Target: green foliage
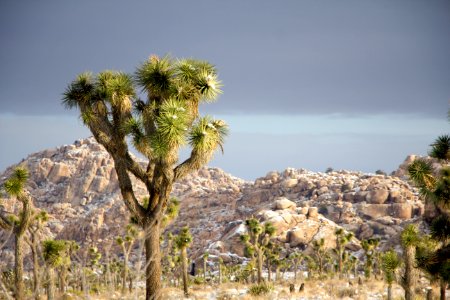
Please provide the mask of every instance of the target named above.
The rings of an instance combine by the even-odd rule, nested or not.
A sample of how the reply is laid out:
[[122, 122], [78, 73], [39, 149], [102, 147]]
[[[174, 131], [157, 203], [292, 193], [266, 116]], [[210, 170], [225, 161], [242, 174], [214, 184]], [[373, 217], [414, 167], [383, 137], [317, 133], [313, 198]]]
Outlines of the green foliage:
[[46, 263], [47, 264], [52, 267], [55, 268], [59, 266], [66, 265], [66, 266], [70, 264], [69, 245], [68, 241], [64, 240], [45, 240], [43, 243], [43, 256]]
[[408, 224], [404, 229], [401, 234], [401, 242], [404, 247], [413, 247], [417, 246], [417, 245], [420, 240], [419, 233], [417, 227], [413, 224]]
[[21, 167], [16, 167], [18, 168], [14, 169], [13, 174], [4, 182], [4, 186], [3, 187], [6, 192], [7, 193], [11, 196], [18, 196], [23, 190], [27, 180], [28, 180], [29, 175], [27, 170], [26, 169]]
[[443, 136], [439, 136], [433, 144], [431, 144], [432, 149], [430, 150], [429, 155], [432, 157], [443, 160], [449, 160], [450, 158], [450, 135], [441, 135]]
[[397, 254], [394, 250], [389, 250], [382, 255], [382, 269], [384, 273], [385, 279], [388, 284], [392, 284], [395, 280], [395, 275], [396, 271], [399, 267], [401, 262]]
[[421, 159], [417, 159], [411, 163], [408, 167], [408, 173], [411, 180], [418, 186], [423, 189], [428, 189], [435, 185], [435, 179], [433, 176], [433, 170], [431, 162]]
[[182, 249], [187, 247], [191, 244], [192, 240], [192, 235], [191, 235], [188, 227], [186, 226], [181, 229], [180, 233], [176, 236], [174, 240], [176, 245], [178, 249]]
[[248, 289], [248, 293], [253, 296], [260, 296], [265, 295], [274, 290], [274, 286], [270, 284], [266, 283], [261, 283], [259, 284], [255, 284], [249, 287], [251, 288]]

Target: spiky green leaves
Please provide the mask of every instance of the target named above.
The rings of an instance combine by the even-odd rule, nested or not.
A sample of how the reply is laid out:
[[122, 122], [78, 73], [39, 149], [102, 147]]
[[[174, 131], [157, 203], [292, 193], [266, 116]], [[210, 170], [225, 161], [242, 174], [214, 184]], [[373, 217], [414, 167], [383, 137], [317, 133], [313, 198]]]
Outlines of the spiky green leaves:
[[408, 224], [404, 229], [401, 234], [401, 242], [404, 247], [414, 247], [419, 243], [420, 239], [419, 233], [417, 227], [413, 224]]
[[193, 149], [203, 152], [209, 152], [214, 151], [218, 147], [222, 148], [226, 135], [228, 131], [228, 128], [225, 122], [221, 120], [214, 120], [207, 116], [200, 119], [193, 127], [189, 137], [189, 143]]
[[445, 160], [449, 160], [450, 158], [450, 135], [441, 135], [443, 136], [439, 136], [433, 144], [431, 144], [432, 148], [429, 153], [430, 156], [438, 159]]
[[146, 90], [150, 98], [155, 96], [160, 97], [163, 95], [168, 93], [172, 87], [172, 83], [173, 79], [174, 69], [172, 60], [167, 56], [160, 58], [154, 55], [153, 55], [137, 69], [135, 76], [137, 83]]
[[22, 193], [27, 180], [28, 180], [29, 175], [27, 170], [26, 169], [21, 167], [17, 167], [13, 172], [13, 173], [5, 182], [3, 187], [6, 192], [7, 193], [11, 196], [18, 196]]
[[43, 243], [43, 254], [45, 262], [50, 266], [54, 268], [63, 265], [67, 265], [70, 261], [70, 257], [68, 254], [69, 246], [68, 241], [64, 240], [45, 240]]
[[93, 78], [91, 72], [86, 72], [77, 76], [77, 78], [68, 86], [63, 94], [63, 105], [67, 108], [71, 109], [72, 108], [88, 105], [92, 98], [92, 94], [95, 88]]
[[397, 254], [394, 250], [389, 250], [383, 254], [381, 258], [382, 260], [382, 269], [384, 273], [386, 282], [391, 285], [395, 280], [396, 275], [396, 271], [399, 267], [401, 262]]
[[422, 188], [429, 189], [434, 186], [435, 182], [433, 175], [433, 170], [431, 162], [421, 159], [417, 159], [411, 163], [408, 167], [408, 171], [410, 179], [418, 186]]
[[179, 250], [187, 247], [191, 244], [192, 240], [192, 235], [191, 235], [188, 227], [186, 226], [182, 228], [180, 232], [175, 238], [175, 244]]
[[178, 149], [178, 147], [185, 144], [190, 118], [185, 106], [181, 102], [174, 99], [170, 99], [162, 104], [159, 111], [159, 114], [156, 118], [156, 132], [151, 138], [151, 144], [155, 154], [158, 157], [164, 156], [172, 149]]

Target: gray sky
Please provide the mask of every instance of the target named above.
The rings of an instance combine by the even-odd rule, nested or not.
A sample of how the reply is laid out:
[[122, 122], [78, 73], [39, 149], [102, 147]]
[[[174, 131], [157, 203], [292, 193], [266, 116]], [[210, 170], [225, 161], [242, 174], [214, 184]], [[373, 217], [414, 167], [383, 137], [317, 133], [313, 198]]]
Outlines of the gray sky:
[[322, 171], [329, 167], [373, 171], [380, 169], [390, 172], [410, 153], [424, 154], [437, 135], [448, 132], [447, 113], [450, 97], [450, 1], [387, 0], [297, 1], [167, 1], [163, 4], [150, 1], [6, 1], [0, 1], [0, 127], [0, 170], [16, 162], [32, 152], [70, 142], [90, 134], [77, 119], [75, 111], [65, 111], [61, 104], [61, 95], [67, 85], [78, 73], [88, 70], [97, 72], [107, 68], [130, 72], [151, 54], [171, 54], [176, 57], [191, 57], [205, 59], [216, 65], [224, 85], [224, 93], [216, 103], [203, 107], [202, 111], [227, 120], [232, 130], [222, 157], [219, 153], [211, 165], [220, 167], [236, 176], [253, 179], [271, 170], [281, 170], [290, 166]]

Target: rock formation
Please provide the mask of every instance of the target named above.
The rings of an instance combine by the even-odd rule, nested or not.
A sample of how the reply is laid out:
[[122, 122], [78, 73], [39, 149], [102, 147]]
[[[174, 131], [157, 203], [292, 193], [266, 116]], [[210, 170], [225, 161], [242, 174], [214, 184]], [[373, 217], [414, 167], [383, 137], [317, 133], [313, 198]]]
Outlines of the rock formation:
[[[246, 230], [243, 221], [253, 215], [264, 221], [271, 221], [277, 228], [276, 239], [288, 249], [299, 247], [305, 249], [312, 240], [325, 237], [327, 242], [326, 247], [334, 247], [334, 230], [338, 226], [355, 233], [356, 239], [347, 246], [357, 251], [359, 244], [358, 239], [378, 237], [385, 241], [399, 232], [404, 222], [421, 215], [424, 209], [416, 190], [400, 177], [360, 173], [342, 170], [325, 173], [319, 173], [289, 168], [281, 172], [271, 172], [252, 183], [232, 176], [216, 168], [203, 168], [174, 185], [173, 195], [180, 199], [181, 207], [179, 217], [166, 227], [166, 231], [176, 232], [183, 226], [189, 226], [195, 241], [189, 252], [194, 257], [199, 257], [208, 249], [213, 256], [222, 257], [224, 262], [239, 261], [244, 252], [238, 236]], [[28, 188], [34, 199], [35, 206], [48, 211], [50, 215], [48, 226], [53, 238], [72, 239], [83, 245], [96, 244], [101, 248], [110, 246], [115, 236], [122, 234], [129, 219], [129, 214], [122, 201], [112, 160], [107, 152], [91, 138], [76, 141], [72, 144], [32, 154], [20, 163], [29, 169], [31, 175]], [[137, 195], [145, 196], [145, 187], [135, 181]], [[0, 185], [9, 175], [15, 166], [10, 166], [0, 177]], [[1, 257], [10, 258], [9, 247], [0, 250]], [[12, 209], [7, 198], [1, 202], [6, 209]], [[7, 233], [0, 231], [0, 245], [7, 237]]]

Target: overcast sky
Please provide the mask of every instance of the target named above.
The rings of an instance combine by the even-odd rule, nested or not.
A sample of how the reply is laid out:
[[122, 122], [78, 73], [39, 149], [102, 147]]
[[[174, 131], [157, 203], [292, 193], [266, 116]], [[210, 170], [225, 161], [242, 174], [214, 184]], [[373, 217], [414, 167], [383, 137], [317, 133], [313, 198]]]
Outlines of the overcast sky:
[[136, 66], [152, 54], [205, 59], [216, 65], [224, 85], [224, 92], [217, 102], [203, 107], [202, 112], [226, 119], [231, 129], [224, 155], [218, 154], [211, 164], [242, 178], [251, 179], [265, 175], [269, 170], [280, 170], [291, 167], [323, 171], [328, 167], [373, 172], [378, 169], [391, 172], [411, 153], [426, 154], [429, 145], [440, 134], [448, 133], [447, 113], [450, 99], [450, 0], [424, 0], [261, 1], [180, 1], [120, 1], [116, 0], [42, 1], [24, 1], [2, 0], [0, 6], [0, 171], [24, 158], [30, 153], [68, 143], [91, 134], [78, 120], [76, 111], [67, 111], [61, 104], [61, 95], [67, 85], [79, 72], [112, 69], [133, 72]]

